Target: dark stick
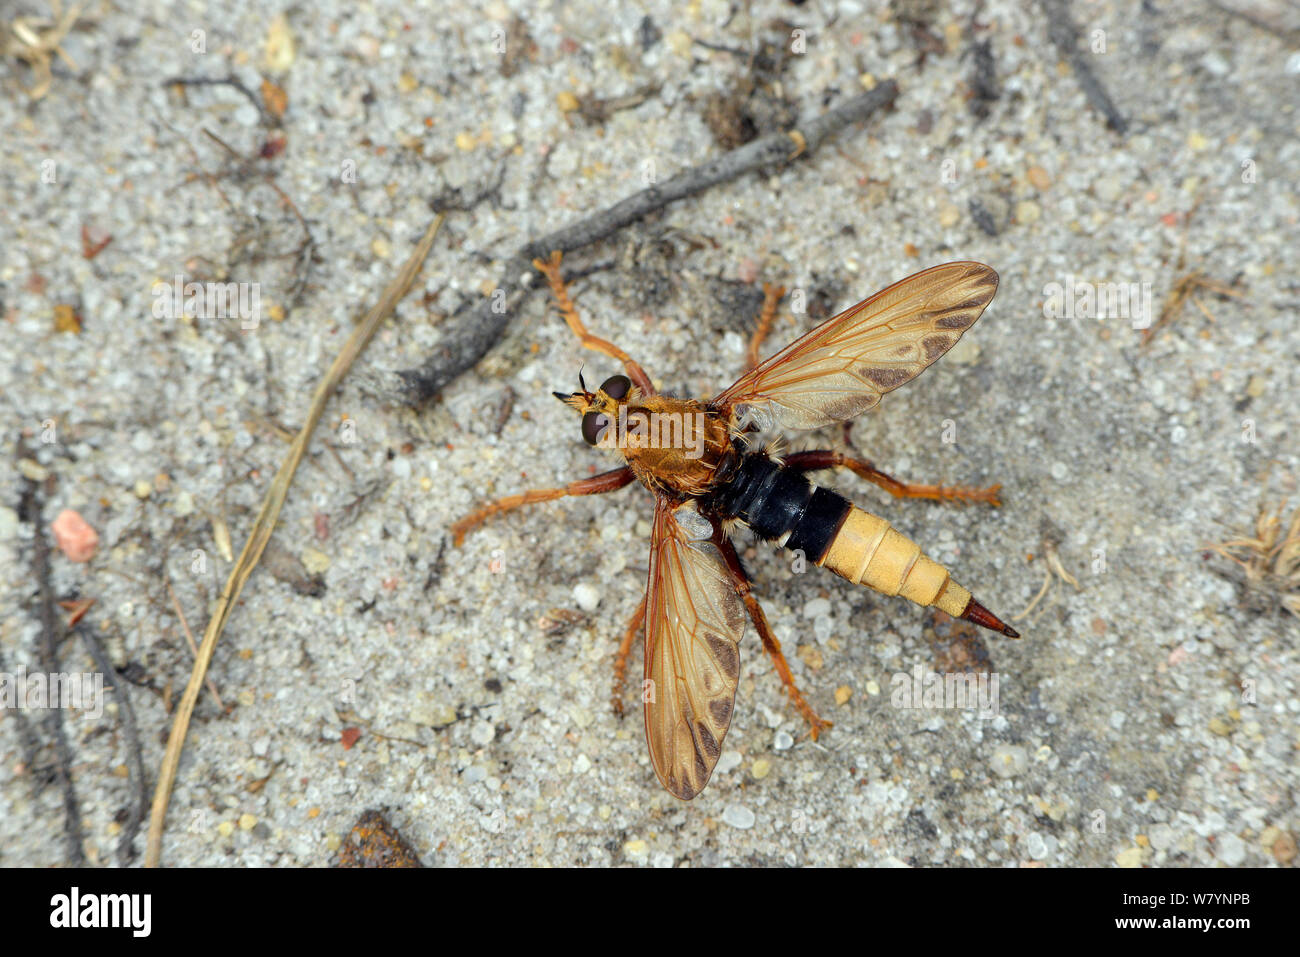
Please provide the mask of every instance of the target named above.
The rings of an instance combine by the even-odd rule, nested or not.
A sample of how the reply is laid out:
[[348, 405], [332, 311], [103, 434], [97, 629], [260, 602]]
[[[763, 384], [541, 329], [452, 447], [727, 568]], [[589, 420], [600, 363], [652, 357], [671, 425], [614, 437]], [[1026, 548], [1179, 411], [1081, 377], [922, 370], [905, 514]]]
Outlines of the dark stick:
[[[40, 667], [49, 677], [58, 673], [58, 651], [62, 630], [57, 623], [49, 566], [49, 544], [41, 518], [42, 504], [38, 482], [25, 477], [20, 502], [20, 515], [33, 526], [33, 572], [37, 584], [41, 633], [39, 652]], [[79, 806], [70, 773], [71, 755], [63, 724], [61, 711], [56, 702], [46, 702], [50, 705], [44, 724], [56, 748], [54, 776], [62, 791], [65, 817], [64, 826], [67, 864], [72, 866], [84, 865], [83, 842]], [[25, 446], [20, 441], [19, 456], [30, 456]]]
[[[21, 744], [21, 761], [26, 773], [31, 778], [33, 798], [37, 796], [48, 780], [42, 781], [36, 773], [36, 765], [40, 742], [24, 710], [13, 708], [4, 717], [16, 720]], [[0, 658], [0, 673], [13, 674], [4, 660]]]
[[1211, 5], [1228, 15], [1240, 17], [1253, 26], [1270, 34], [1279, 35], [1293, 44], [1300, 39], [1300, 31], [1285, 21], [1285, 7], [1280, 10], [1276, 7], [1259, 6], [1259, 13], [1252, 9], [1250, 5], [1244, 5], [1239, 9], [1227, 5], [1220, 0], [1210, 0]]
[[846, 127], [892, 105], [899, 91], [895, 81], [889, 80], [818, 117], [796, 131], [803, 141], [800, 149], [795, 133], [780, 132], [769, 134], [628, 197], [606, 209], [526, 244], [508, 262], [499, 288], [504, 297], [459, 309], [448, 321], [440, 343], [422, 366], [398, 372], [389, 387], [407, 405], [419, 406], [440, 392], [447, 384], [480, 360], [502, 335], [525, 296], [537, 285], [531, 261], [557, 250], [566, 253], [600, 241], [628, 225], [672, 203], [752, 171], [784, 165], [798, 156], [811, 152]]
[[1048, 35], [1069, 63], [1077, 81], [1089, 103], [1105, 117], [1108, 127], [1122, 135], [1126, 132], [1128, 124], [1093, 71], [1090, 63], [1078, 49], [1079, 29], [1072, 19], [1068, 7], [1067, 0], [1039, 0], [1048, 20]]
[[132, 806], [118, 845], [118, 861], [123, 866], [129, 865], [134, 855], [133, 842], [145, 817], [150, 800], [146, 782], [137, 724], [127, 688], [109, 659], [94, 629], [84, 619], [74, 628], [81, 637], [110, 690], [117, 692], [120, 714], [123, 727], [132, 801]]
[[277, 121], [266, 109], [260, 97], [255, 94], [234, 75], [230, 74], [224, 77], [173, 77], [163, 81], [160, 85], [166, 87], [174, 85], [183, 86], [229, 86], [239, 92], [253, 104], [258, 111], [264, 125], [271, 127], [278, 126]]

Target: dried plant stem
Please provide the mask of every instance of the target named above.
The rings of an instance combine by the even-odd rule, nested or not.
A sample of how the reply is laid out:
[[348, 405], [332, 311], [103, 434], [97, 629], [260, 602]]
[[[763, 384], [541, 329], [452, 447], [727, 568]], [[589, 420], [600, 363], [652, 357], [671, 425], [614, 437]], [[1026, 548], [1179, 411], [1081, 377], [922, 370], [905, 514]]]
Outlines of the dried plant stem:
[[357, 325], [317, 387], [303, 422], [265, 497], [256, 520], [242, 551], [233, 567], [205, 633], [187, 686], [178, 705], [161, 767], [152, 805], [145, 863], [149, 867], [158, 866], [167, 808], [190, 720], [218, 640], [236, 605], [242, 589], [258, 562], [271, 537], [295, 474], [330, 397], [377, 329], [406, 292], [420, 270], [444, 219], [439, 213], [396, 278], [389, 284], [380, 300]]

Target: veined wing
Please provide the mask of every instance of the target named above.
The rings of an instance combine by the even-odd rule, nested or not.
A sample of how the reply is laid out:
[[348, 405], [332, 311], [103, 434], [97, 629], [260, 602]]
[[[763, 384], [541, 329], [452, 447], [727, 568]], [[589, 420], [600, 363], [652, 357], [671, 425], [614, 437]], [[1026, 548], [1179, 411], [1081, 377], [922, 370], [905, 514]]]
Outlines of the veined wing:
[[714, 407], [733, 409], [739, 422], [747, 419], [765, 431], [773, 428], [810, 429], [853, 418], [874, 407], [883, 395], [913, 379], [957, 342], [963, 332], [975, 323], [996, 292], [998, 276], [989, 266], [968, 261], [943, 264], [910, 276], [834, 316], [752, 370], [713, 400]]
[[713, 525], [689, 502], [676, 507], [660, 496], [657, 501], [652, 537], [646, 611], [645, 674], [647, 684], [643, 693], [647, 741], [654, 769], [664, 787], [677, 798], [688, 801], [704, 788], [718, 760], [731, 719], [739, 672], [739, 642], [744, 632], [744, 611], [722, 554], [711, 540]]

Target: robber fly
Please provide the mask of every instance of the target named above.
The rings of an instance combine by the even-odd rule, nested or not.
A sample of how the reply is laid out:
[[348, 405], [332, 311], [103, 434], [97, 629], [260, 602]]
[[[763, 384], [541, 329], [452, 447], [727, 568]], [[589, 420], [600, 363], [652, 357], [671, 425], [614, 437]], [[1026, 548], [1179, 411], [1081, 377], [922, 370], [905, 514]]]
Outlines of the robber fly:
[[711, 400], [680, 399], [658, 394], [642, 367], [616, 346], [587, 332], [566, 292], [556, 252], [549, 262], [533, 262], [547, 277], [565, 320], [586, 346], [618, 359], [626, 369], [591, 391], [579, 375], [580, 392], [554, 394], [581, 414], [581, 437], [590, 446], [615, 449], [625, 459], [621, 467], [557, 488], [528, 491], [485, 505], [452, 526], [455, 542], [490, 516], [535, 502], [615, 491], [637, 480], [656, 495], [646, 594], [625, 633], [616, 663], [615, 707], [621, 709], [623, 671], [632, 642], [644, 622], [644, 710], [647, 743], [657, 776], [669, 793], [688, 801], [704, 788], [716, 764], [733, 714], [745, 617], [751, 618], [793, 701], [816, 735], [826, 727], [799, 692], [728, 535], [744, 524], [759, 536], [851, 581], [940, 610], [1013, 638], [1020, 637], [887, 521], [855, 506], [836, 492], [811, 484], [806, 472], [845, 467], [900, 496], [996, 503], [999, 486], [977, 489], [908, 484], [890, 477], [866, 462], [835, 451], [807, 451], [779, 456], [756, 437], [779, 429], [810, 430], [850, 420], [876, 406], [882, 395], [908, 383], [953, 346], [992, 300], [999, 280], [993, 269], [975, 262], [952, 262], [914, 274], [833, 317], [755, 367]]

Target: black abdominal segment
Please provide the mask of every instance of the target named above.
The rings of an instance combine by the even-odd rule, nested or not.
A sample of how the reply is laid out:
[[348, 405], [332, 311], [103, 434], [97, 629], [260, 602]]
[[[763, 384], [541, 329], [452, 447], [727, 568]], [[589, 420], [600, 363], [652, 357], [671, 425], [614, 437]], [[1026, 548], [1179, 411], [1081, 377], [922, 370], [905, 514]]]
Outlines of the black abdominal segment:
[[792, 550], [802, 550], [807, 558], [815, 563], [823, 557], [852, 507], [848, 500], [834, 492], [815, 486], [799, 471], [782, 467], [765, 455], [755, 453], [746, 456], [726, 486], [714, 493], [714, 505], [723, 516], [743, 520], [760, 538], [778, 540], [790, 533], [783, 547]]

